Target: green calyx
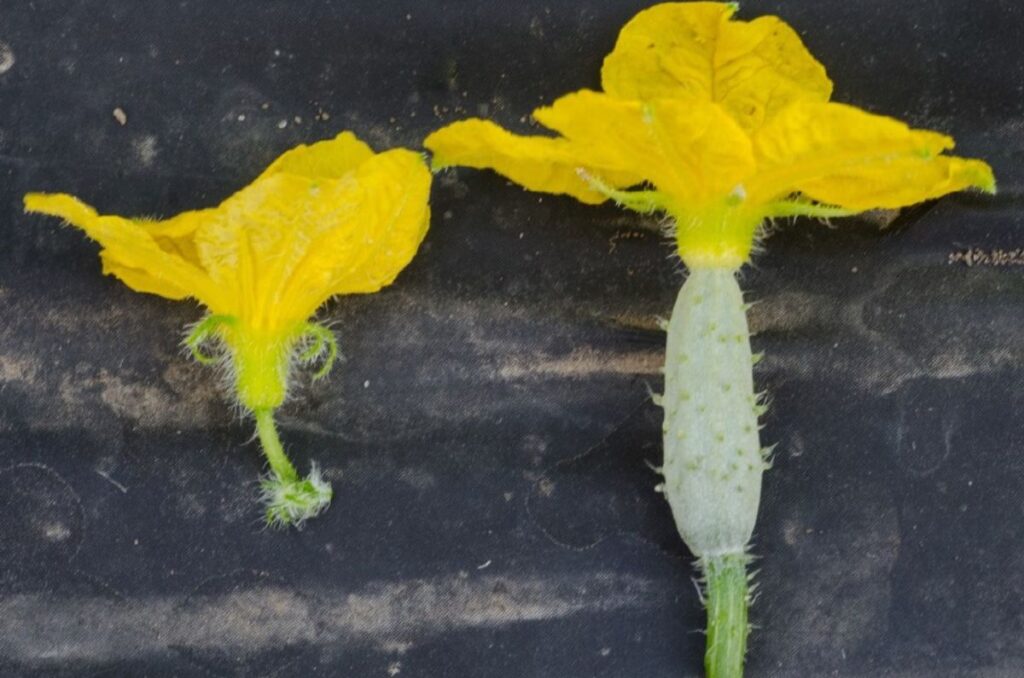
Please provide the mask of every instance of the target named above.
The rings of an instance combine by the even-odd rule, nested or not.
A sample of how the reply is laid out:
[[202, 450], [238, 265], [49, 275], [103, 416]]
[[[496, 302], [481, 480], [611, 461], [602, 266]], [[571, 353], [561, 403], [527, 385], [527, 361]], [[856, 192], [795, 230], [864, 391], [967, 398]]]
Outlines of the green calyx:
[[[234, 316], [210, 315], [195, 326], [185, 340], [185, 345], [199, 362], [205, 364], [219, 364], [230, 358], [229, 365], [233, 373], [234, 388], [239, 401], [248, 410], [254, 412], [261, 409], [277, 409], [286, 399], [290, 373], [293, 364], [311, 365], [321, 361], [321, 366], [313, 375], [313, 381], [321, 379], [329, 373], [339, 354], [337, 342], [330, 329], [316, 323], [304, 322], [282, 330], [270, 330], [248, 327]], [[203, 352], [203, 346], [214, 340], [219, 340], [227, 348], [220, 355]]]
[[857, 214], [858, 211], [816, 202], [798, 194], [766, 203], [750, 204], [742, 187], [738, 186], [730, 195], [703, 205], [683, 206], [669, 194], [656, 190], [618, 190], [581, 167], [576, 173], [593, 190], [601, 194], [619, 206], [642, 214], [665, 213], [674, 219], [676, 244], [679, 255], [689, 268], [737, 268], [748, 260], [761, 226], [766, 219], [802, 216], [824, 220]]

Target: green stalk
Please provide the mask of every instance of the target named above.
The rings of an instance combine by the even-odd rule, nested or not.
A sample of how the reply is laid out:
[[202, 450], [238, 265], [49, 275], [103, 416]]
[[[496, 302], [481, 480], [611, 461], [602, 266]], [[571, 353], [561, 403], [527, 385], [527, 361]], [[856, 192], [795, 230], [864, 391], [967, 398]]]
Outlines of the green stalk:
[[749, 598], [748, 578], [746, 568], [748, 557], [744, 555], [727, 555], [701, 559], [700, 565], [705, 578], [707, 614], [707, 641], [705, 657], [705, 667], [708, 678], [742, 678], [743, 668], [747, 637], [749, 629], [747, 613]]
[[269, 408], [254, 411], [257, 428], [263, 451], [276, 478], [283, 483], [291, 483], [297, 481], [299, 477], [297, 471], [286, 455], [276, 429], [273, 410]]
[[275, 526], [301, 525], [308, 519], [316, 516], [329, 506], [333, 493], [331, 486], [323, 480], [315, 463], [307, 479], [300, 478], [297, 471], [286, 455], [277, 432], [273, 414], [274, 410], [269, 407], [254, 410], [258, 434], [272, 473], [262, 481], [261, 486], [264, 501], [267, 505], [265, 516], [268, 525]]

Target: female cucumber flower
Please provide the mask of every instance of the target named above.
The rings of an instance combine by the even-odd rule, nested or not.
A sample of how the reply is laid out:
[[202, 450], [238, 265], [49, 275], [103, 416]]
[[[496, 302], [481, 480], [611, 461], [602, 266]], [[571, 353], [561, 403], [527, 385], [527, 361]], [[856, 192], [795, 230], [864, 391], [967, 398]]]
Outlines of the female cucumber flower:
[[[348, 131], [334, 139], [292, 149], [273, 162], [257, 179], [213, 208], [190, 211], [162, 221], [101, 215], [69, 194], [26, 194], [25, 210], [64, 218], [100, 244], [104, 272], [120, 279], [132, 289], [174, 299], [193, 298], [210, 313], [194, 326], [185, 343], [201, 363], [221, 362], [227, 368], [238, 403], [253, 416], [271, 471], [262, 484], [268, 522], [276, 525], [299, 524], [325, 509], [333, 493], [314, 466], [308, 477], [302, 479], [285, 454], [275, 428], [274, 411], [286, 400], [293, 364], [323, 362], [314, 378], [325, 377], [338, 353], [332, 332], [309, 319], [327, 299], [340, 294], [372, 293], [391, 283], [415, 254], [428, 229], [430, 174], [420, 154], [400, 148], [377, 154]], [[219, 356], [202, 352], [203, 345], [219, 341]]]
[[714, 678], [741, 677], [748, 629], [748, 546], [758, 511], [762, 473], [769, 465], [769, 453], [760, 447], [758, 419], [765, 409], [762, 395], [754, 392], [748, 325], [736, 272], [748, 259], [764, 221], [783, 216], [837, 217], [875, 208], [898, 208], [967, 188], [995, 191], [993, 172], [984, 162], [945, 155], [954, 140], [936, 132], [912, 129], [902, 122], [830, 101], [832, 86], [823, 66], [807, 51], [797, 34], [777, 17], [763, 17], [747, 22], [733, 20], [734, 3], [662, 3], [640, 13], [624, 27], [602, 70], [602, 92], [581, 90], [534, 111], [534, 118], [558, 136], [518, 136], [480, 118], [456, 122], [432, 134], [426, 141], [435, 169], [456, 165], [492, 169], [531, 190], [572, 196], [587, 204], [611, 200], [634, 211], [667, 213], [679, 255], [689, 270], [667, 328], [664, 406], [664, 491], [683, 539], [698, 558], [704, 576], [708, 609], [707, 673]]

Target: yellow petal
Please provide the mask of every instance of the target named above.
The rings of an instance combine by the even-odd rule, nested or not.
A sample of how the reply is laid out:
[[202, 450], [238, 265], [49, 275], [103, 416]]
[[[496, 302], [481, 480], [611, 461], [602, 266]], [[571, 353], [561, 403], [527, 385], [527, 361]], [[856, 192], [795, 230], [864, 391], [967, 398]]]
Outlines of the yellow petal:
[[995, 193], [995, 179], [991, 168], [984, 161], [947, 156], [940, 156], [929, 160], [920, 158], [902, 158], [893, 161], [883, 168], [866, 168], [832, 175], [824, 179], [804, 183], [802, 191], [806, 196], [823, 203], [841, 206], [858, 211], [880, 208], [892, 209], [914, 204], [966, 189], [977, 188], [989, 193]]
[[319, 142], [309, 145], [300, 145], [282, 154], [258, 177], [256, 181], [275, 174], [291, 174], [304, 177], [331, 179], [341, 178], [374, 155], [372, 150], [368, 145], [361, 141], [351, 132], [346, 131], [341, 133], [333, 139]]
[[411, 260], [426, 232], [429, 215], [428, 203], [431, 175], [419, 153], [400, 149], [372, 156], [340, 179], [309, 178], [290, 173], [275, 173], [260, 179], [229, 198], [196, 232], [195, 239], [201, 263], [216, 283], [228, 291], [236, 307], [229, 313], [242, 319], [247, 327], [274, 332], [302, 323], [327, 299], [336, 294], [373, 292], [390, 283]]
[[102, 251], [100, 255], [103, 273], [117, 277], [131, 289], [140, 292], [152, 294], [174, 300], [181, 300], [189, 297], [190, 293], [171, 281], [159, 278], [142, 269], [124, 265], [112, 257], [108, 251]]
[[326, 299], [337, 294], [372, 293], [390, 284], [412, 259], [426, 234], [430, 219], [429, 198], [432, 176], [420, 154], [403, 149], [395, 149], [375, 156], [361, 165], [353, 175], [354, 183], [348, 191], [346, 211], [311, 243], [307, 254], [296, 269], [285, 291], [285, 298], [305, 299], [309, 314]]
[[28, 193], [23, 199], [25, 213], [39, 213], [58, 217], [70, 224], [80, 228], [100, 217], [95, 209], [70, 195], [64, 194]]
[[[140, 285], [139, 291], [155, 293], [174, 299], [181, 299], [185, 292], [218, 313], [228, 305], [225, 296], [202, 270], [178, 254], [164, 251], [146, 229], [134, 221], [115, 216], [101, 216], [91, 207], [66, 194], [47, 194], [31, 193], [25, 196], [24, 203], [26, 211], [56, 216], [81, 229], [102, 246], [109, 272], [119, 277], [122, 272], [128, 272], [122, 280], [132, 288], [134, 283]], [[145, 272], [145, 277], [133, 274], [132, 269]]]
[[225, 313], [239, 318], [248, 328], [272, 331], [305, 320], [305, 316], [299, 317], [290, 301], [283, 298], [283, 286], [307, 253], [313, 240], [351, 212], [351, 179], [333, 180], [311, 179], [293, 174], [275, 173], [255, 181], [230, 197], [209, 214], [194, 234], [194, 242], [202, 267], [218, 287], [226, 291], [233, 305]]
[[754, 168], [749, 138], [717, 104], [697, 100], [685, 101], [664, 99], [645, 102], [621, 100], [601, 93], [584, 90], [560, 98], [551, 107], [539, 109], [533, 114], [542, 124], [564, 135], [571, 143], [572, 153], [586, 162], [616, 167], [646, 179], [685, 210], [695, 209], [727, 197]]
[[202, 266], [217, 283], [229, 291], [235, 305], [231, 312], [253, 328], [276, 330], [302, 321], [326, 299], [284, 299], [284, 288], [316, 239], [347, 220], [356, 207], [353, 178], [361, 166], [374, 157], [372, 150], [350, 132], [344, 132], [331, 140], [296, 147], [280, 156], [256, 180], [227, 199], [216, 209], [203, 212], [190, 241]]
[[860, 210], [881, 207], [899, 207], [971, 186], [989, 190], [995, 188], [991, 172], [984, 163], [938, 155], [954, 145], [950, 137], [927, 130], [915, 130], [896, 119], [870, 114], [853, 107], [839, 104], [799, 103], [788, 108], [763, 127], [754, 137], [754, 147], [758, 165], [757, 175], [747, 183], [747, 191], [753, 203], [767, 202], [797, 191], [834, 206]]
[[451, 124], [429, 135], [423, 144], [433, 153], [433, 165], [435, 169], [458, 165], [481, 169], [491, 169], [532, 191], [569, 195], [585, 203], [596, 204], [606, 201], [606, 196], [595, 190], [580, 177], [579, 170], [583, 169], [599, 177], [612, 187], [627, 187], [641, 182], [643, 177], [613, 167], [587, 166], [566, 140], [537, 136], [521, 136], [510, 133], [492, 122], [479, 119], [470, 119]]
[[796, 101], [827, 101], [833, 88], [824, 68], [809, 52], [793, 29], [776, 17], [767, 15], [748, 22], [729, 20], [736, 8], [728, 3], [687, 2], [659, 4], [639, 13], [623, 28], [613, 51], [605, 60], [602, 70], [602, 89], [614, 96], [627, 99], [687, 98], [695, 97], [720, 103], [745, 130], [753, 130], [784, 107]]
[[133, 223], [147, 231], [162, 250], [179, 256], [197, 267], [201, 265], [195, 245], [195, 231], [216, 213], [216, 208], [211, 208], [184, 212], [165, 220], [156, 221], [147, 219], [132, 219]]

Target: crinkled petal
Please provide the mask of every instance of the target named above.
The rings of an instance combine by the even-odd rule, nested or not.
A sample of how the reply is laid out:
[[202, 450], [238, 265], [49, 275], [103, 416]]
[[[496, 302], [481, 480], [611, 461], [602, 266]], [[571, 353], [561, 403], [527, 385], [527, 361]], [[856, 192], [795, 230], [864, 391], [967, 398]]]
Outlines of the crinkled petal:
[[573, 146], [562, 139], [538, 136], [520, 136], [507, 131], [492, 122], [479, 119], [470, 119], [451, 124], [429, 135], [423, 144], [433, 153], [433, 167], [440, 168], [458, 165], [482, 169], [491, 169], [532, 191], [569, 195], [585, 203], [594, 204], [604, 202], [608, 198], [594, 189], [580, 177], [579, 169], [584, 169], [611, 186], [618, 188], [631, 186], [642, 182], [642, 175], [632, 172], [625, 172], [618, 166], [604, 166], [586, 163], [577, 153]]
[[290, 174], [310, 178], [338, 179], [353, 171], [360, 165], [374, 155], [372, 149], [349, 131], [341, 133], [333, 139], [319, 142], [309, 145], [300, 145], [282, 154], [255, 180], [257, 181], [275, 174]]
[[118, 278], [130, 288], [138, 292], [153, 294], [173, 300], [180, 300], [190, 297], [189, 292], [170, 281], [153, 275], [145, 270], [123, 264], [111, 256], [108, 251], [102, 251], [100, 255], [103, 273]]
[[287, 285], [284, 297], [304, 300], [309, 314], [329, 297], [339, 294], [372, 293], [390, 284], [413, 258], [427, 232], [430, 217], [429, 196], [432, 176], [420, 154], [404, 149], [396, 149], [376, 155], [361, 165], [353, 175], [353, 184], [345, 189], [346, 208], [342, 218], [337, 219], [312, 242]]
[[584, 90], [560, 98], [552, 106], [535, 111], [534, 115], [543, 125], [561, 133], [570, 143], [574, 154], [587, 162], [598, 162], [621, 168], [644, 178], [683, 207], [699, 206], [728, 196], [754, 168], [749, 138], [717, 104], [698, 100], [687, 101], [663, 99], [644, 102], [618, 99], [605, 94]]
[[984, 163], [939, 155], [953, 147], [951, 137], [927, 130], [916, 130], [895, 119], [871, 114], [850, 106], [832, 103], [797, 103], [788, 108], [763, 127], [754, 137], [754, 149], [758, 164], [757, 175], [747, 183], [747, 192], [753, 202], [766, 202], [796, 191], [825, 203], [851, 209], [903, 206], [972, 186], [986, 190], [995, 189], [991, 171]]
[[900, 158], [889, 163], [883, 168], [862, 168], [832, 175], [824, 179], [804, 183], [801, 192], [816, 201], [859, 211], [880, 208], [891, 209], [911, 205], [967, 189], [976, 188], [991, 193], [995, 192], [995, 179], [991, 167], [983, 161], [950, 156], [941, 156], [930, 159], [916, 158]]
[[[120, 217], [99, 215], [93, 208], [66, 194], [49, 194], [29, 193], [24, 200], [26, 211], [56, 216], [81, 229], [102, 246], [106, 270], [122, 279], [130, 287], [139, 291], [154, 293], [174, 299], [179, 299], [185, 296], [195, 298], [215, 312], [219, 312], [228, 306], [227, 298], [202, 269], [178, 254], [163, 250], [149, 231], [138, 222]], [[121, 277], [121, 272], [127, 272], [126, 277]]]
[[603, 89], [611, 95], [626, 99], [699, 98], [720, 103], [746, 131], [755, 130], [773, 115], [795, 101], [828, 101], [833, 87], [823, 66], [810, 54], [795, 31], [775, 16], [762, 16], [750, 22], [729, 20], [736, 9], [732, 4], [706, 2], [661, 3], [639, 13], [623, 28], [613, 51], [606, 57], [602, 70]]
[[282, 154], [254, 181], [227, 199], [216, 209], [204, 211], [192, 237], [187, 244], [215, 280], [233, 290], [237, 314], [247, 318], [257, 327], [277, 324], [275, 307], [280, 304], [283, 285], [292, 274], [312, 241], [345, 219], [354, 207], [352, 198], [353, 174], [365, 162], [375, 156], [371, 148], [350, 132], [343, 132], [333, 139], [296, 147]]
[[414, 255], [426, 233], [429, 217], [428, 204], [431, 176], [420, 154], [399, 149], [372, 156], [339, 180], [312, 179], [292, 174], [278, 173], [259, 179], [224, 202], [215, 218], [205, 223], [197, 233], [197, 245], [203, 265], [214, 279], [230, 291], [238, 306], [232, 313], [244, 319], [248, 327], [271, 331], [285, 330], [306, 320], [324, 301], [337, 294], [374, 292], [392, 282]]
[[296, 309], [307, 307], [304, 299], [285, 298], [284, 286], [298, 268], [315, 240], [340, 223], [347, 223], [355, 208], [353, 197], [354, 181], [351, 174], [340, 180], [312, 179], [293, 174], [276, 173], [255, 181], [226, 200], [204, 222], [196, 232], [195, 243], [202, 266], [216, 283], [228, 291], [234, 305], [230, 314], [241, 318], [252, 328], [276, 331], [305, 320], [306, 316]]
[[216, 208], [211, 208], [184, 212], [165, 220], [157, 221], [137, 218], [132, 220], [137, 226], [146, 230], [163, 250], [181, 257], [196, 266], [201, 266], [195, 243], [195, 232], [204, 222], [213, 217], [216, 212]]

